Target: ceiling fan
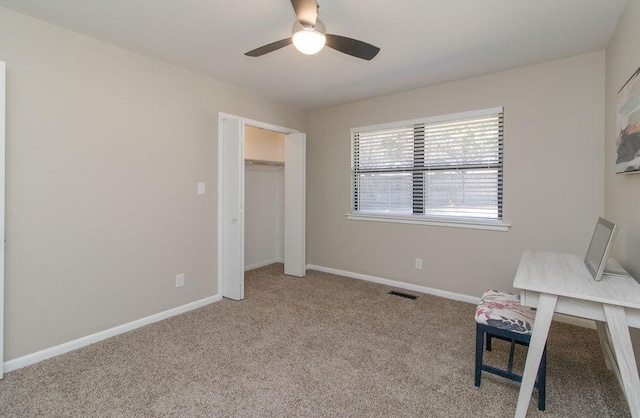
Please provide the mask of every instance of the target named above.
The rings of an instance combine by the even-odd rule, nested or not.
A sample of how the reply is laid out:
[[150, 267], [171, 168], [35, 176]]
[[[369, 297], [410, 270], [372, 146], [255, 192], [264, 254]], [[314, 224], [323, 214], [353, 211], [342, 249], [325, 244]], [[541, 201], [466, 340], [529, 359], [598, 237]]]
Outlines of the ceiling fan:
[[290, 0], [298, 20], [293, 24], [292, 37], [274, 42], [245, 53], [245, 56], [258, 57], [292, 44], [302, 53], [310, 55], [319, 52], [325, 45], [343, 53], [366, 60], [371, 60], [378, 54], [380, 48], [359, 40], [332, 34], [327, 34], [324, 23], [317, 18], [319, 7], [316, 0]]

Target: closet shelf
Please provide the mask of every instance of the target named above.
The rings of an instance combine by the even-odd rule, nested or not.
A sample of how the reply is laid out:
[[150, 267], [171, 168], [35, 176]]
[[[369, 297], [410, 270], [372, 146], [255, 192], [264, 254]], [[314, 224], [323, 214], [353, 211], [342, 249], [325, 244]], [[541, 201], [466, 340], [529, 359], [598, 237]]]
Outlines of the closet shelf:
[[247, 164], [254, 165], [259, 165], [278, 166], [284, 166], [284, 162], [273, 161], [263, 160], [249, 159], [245, 159], [245, 163]]

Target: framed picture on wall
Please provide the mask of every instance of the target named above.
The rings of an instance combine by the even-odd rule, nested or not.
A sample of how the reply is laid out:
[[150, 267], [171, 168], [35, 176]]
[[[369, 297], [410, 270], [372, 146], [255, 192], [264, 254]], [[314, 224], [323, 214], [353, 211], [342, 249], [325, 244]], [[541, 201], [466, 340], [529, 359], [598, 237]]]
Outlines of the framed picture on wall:
[[617, 96], [617, 129], [618, 135], [616, 141], [616, 158], [615, 167], [616, 173], [640, 173], [640, 67], [623, 86]]

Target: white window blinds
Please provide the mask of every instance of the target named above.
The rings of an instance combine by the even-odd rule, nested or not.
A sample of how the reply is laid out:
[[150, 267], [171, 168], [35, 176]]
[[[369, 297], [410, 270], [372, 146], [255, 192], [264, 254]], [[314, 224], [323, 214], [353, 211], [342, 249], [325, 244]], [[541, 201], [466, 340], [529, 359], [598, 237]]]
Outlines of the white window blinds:
[[352, 129], [352, 180], [353, 212], [392, 215], [412, 215], [433, 217], [502, 220], [503, 176], [503, 112], [501, 107], [479, 111], [357, 129]]

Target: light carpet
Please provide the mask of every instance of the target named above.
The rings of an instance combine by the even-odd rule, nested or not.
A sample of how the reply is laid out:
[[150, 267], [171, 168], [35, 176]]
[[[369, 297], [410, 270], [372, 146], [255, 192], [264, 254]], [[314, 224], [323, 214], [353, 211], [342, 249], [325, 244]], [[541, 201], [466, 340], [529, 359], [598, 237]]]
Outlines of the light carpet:
[[[412, 292], [420, 297], [416, 301], [386, 294], [391, 287], [309, 270], [305, 278], [285, 277], [281, 263], [246, 272], [246, 299], [240, 302], [225, 300], [6, 374], [0, 385], [0, 415], [5, 417], [62, 416], [102, 417], [301, 416], [513, 417], [518, 393], [518, 384], [483, 372], [482, 387], [474, 387], [474, 305]], [[615, 376], [606, 369], [595, 330], [553, 322], [548, 343], [547, 412], [536, 410], [536, 390], [529, 406], [529, 417], [607, 417], [630, 416]], [[488, 361], [501, 366], [508, 356], [508, 342], [495, 341], [493, 351], [487, 355]], [[516, 352], [517, 366], [521, 372], [526, 353], [523, 347]]]

